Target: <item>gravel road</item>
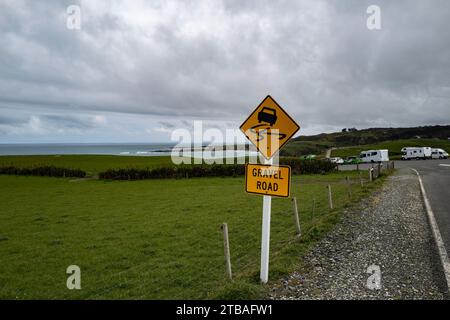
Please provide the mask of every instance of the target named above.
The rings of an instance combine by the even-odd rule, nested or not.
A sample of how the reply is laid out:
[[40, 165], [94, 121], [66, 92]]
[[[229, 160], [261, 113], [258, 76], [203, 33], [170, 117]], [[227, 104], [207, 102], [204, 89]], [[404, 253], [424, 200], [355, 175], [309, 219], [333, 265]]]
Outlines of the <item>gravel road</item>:
[[417, 177], [410, 169], [400, 169], [388, 179], [382, 188], [376, 194], [365, 200], [355, 208], [345, 213], [341, 223], [337, 225], [329, 235], [317, 244], [304, 260], [304, 267], [273, 286], [268, 299], [442, 299], [446, 297], [443, 293], [446, 289], [439, 266], [439, 262], [424, 208]]

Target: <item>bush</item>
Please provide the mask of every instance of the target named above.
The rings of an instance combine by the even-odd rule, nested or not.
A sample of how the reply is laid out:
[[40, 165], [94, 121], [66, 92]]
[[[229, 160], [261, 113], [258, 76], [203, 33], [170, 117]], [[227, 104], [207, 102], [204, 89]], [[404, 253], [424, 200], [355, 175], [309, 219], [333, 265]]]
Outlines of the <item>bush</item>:
[[123, 169], [112, 169], [99, 173], [99, 179], [125, 180], [157, 179], [178, 178], [209, 177], [242, 176], [245, 172], [245, 165], [179, 165], [181, 166], [164, 167], [153, 169], [137, 169], [133, 168]]
[[[245, 165], [237, 165], [239, 164], [227, 165], [218, 164], [208, 165], [202, 164], [200, 165], [182, 165], [178, 166], [164, 167], [153, 169], [146, 168], [146, 169], [129, 168], [121, 169], [110, 169], [104, 172], [99, 173], [99, 179], [120, 180], [132, 180], [155, 179], [165, 179], [176, 178], [174, 179], [201, 177], [230, 177], [243, 176], [245, 173]], [[288, 165], [292, 168], [292, 174], [318, 174], [330, 172], [336, 170], [336, 165], [326, 160], [300, 160], [297, 158], [282, 158], [279, 164]]]
[[83, 170], [77, 169], [73, 169], [61, 168], [52, 166], [32, 167], [26, 167], [22, 168], [11, 166], [6, 167], [0, 167], [0, 174], [11, 175], [37, 176], [60, 177], [71, 177], [83, 178], [87, 175]]

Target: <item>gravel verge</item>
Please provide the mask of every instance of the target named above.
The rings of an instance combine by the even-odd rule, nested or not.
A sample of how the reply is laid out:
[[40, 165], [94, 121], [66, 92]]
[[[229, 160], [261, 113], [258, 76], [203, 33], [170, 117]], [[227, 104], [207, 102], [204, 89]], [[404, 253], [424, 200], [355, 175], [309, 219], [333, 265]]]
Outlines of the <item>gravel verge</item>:
[[[301, 269], [274, 285], [270, 291], [268, 299], [444, 299], [443, 289], [435, 247], [424, 209], [417, 176], [410, 169], [400, 169], [390, 176], [378, 192], [344, 214], [342, 220], [326, 237], [313, 247], [304, 259]], [[381, 271], [378, 283], [377, 269]]]

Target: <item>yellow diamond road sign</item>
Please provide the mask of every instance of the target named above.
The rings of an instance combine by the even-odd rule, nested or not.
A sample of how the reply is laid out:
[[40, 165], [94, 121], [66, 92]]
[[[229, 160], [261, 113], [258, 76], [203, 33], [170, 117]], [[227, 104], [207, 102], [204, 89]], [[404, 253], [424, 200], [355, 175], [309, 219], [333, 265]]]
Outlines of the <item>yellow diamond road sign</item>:
[[282, 108], [269, 94], [244, 122], [240, 127], [241, 130], [245, 135], [256, 147], [259, 152], [267, 159], [272, 158], [289, 140], [300, 128], [299, 126]]

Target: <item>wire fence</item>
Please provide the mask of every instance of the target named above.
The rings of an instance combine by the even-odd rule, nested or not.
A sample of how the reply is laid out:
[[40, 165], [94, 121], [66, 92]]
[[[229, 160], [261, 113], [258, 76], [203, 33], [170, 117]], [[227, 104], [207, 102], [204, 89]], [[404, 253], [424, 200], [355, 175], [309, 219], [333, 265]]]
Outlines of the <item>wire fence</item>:
[[[354, 172], [349, 172], [348, 176], [342, 175], [342, 179], [326, 181], [324, 178], [320, 184], [323, 189], [312, 197], [304, 199], [298, 203], [297, 212], [293, 212], [290, 198], [283, 201], [289, 201], [289, 210], [285, 211], [285, 219], [290, 219], [292, 226], [287, 229], [282, 237], [277, 242], [271, 243], [271, 259], [275, 259], [283, 254], [282, 250], [289, 246], [294, 245], [306, 237], [315, 237], [316, 227], [329, 217], [331, 213], [339, 213], [342, 209], [358, 200], [370, 191], [376, 180], [392, 172], [394, 168], [394, 162], [383, 164], [375, 164], [367, 170]], [[116, 290], [130, 286], [136, 294], [136, 298], [149, 296], [147, 291], [150, 286], [152, 291], [164, 290], [166, 284], [158, 283], [158, 279], [150, 277], [151, 261], [146, 261], [117, 272], [113, 272], [106, 270], [100, 276], [87, 278], [90, 288], [80, 292], [80, 296], [91, 299], [102, 298], [117, 291], [116, 298], [127, 298], [128, 290]], [[234, 274], [249, 274], [259, 269], [259, 261], [254, 259], [256, 253], [250, 254], [246, 248], [252, 246], [243, 244], [242, 248], [237, 248], [238, 244], [231, 241], [231, 261]], [[220, 257], [213, 257], [209, 260], [205, 260], [204, 270], [217, 270], [217, 261], [223, 261], [223, 279], [227, 278], [224, 259]], [[298, 214], [301, 227], [301, 237], [297, 237], [297, 230], [293, 214]], [[218, 247], [223, 246], [222, 233], [217, 225], [216, 241]], [[56, 291], [52, 299], [62, 298]], [[4, 264], [10, 259], [2, 260]], [[12, 261], [19, 257], [11, 257]], [[230, 225], [231, 230], [236, 226]], [[223, 249], [216, 251], [223, 253]], [[294, 193], [291, 197], [297, 197]], [[202, 275], [198, 275], [199, 280]], [[40, 234], [37, 232], [32, 235]]]

